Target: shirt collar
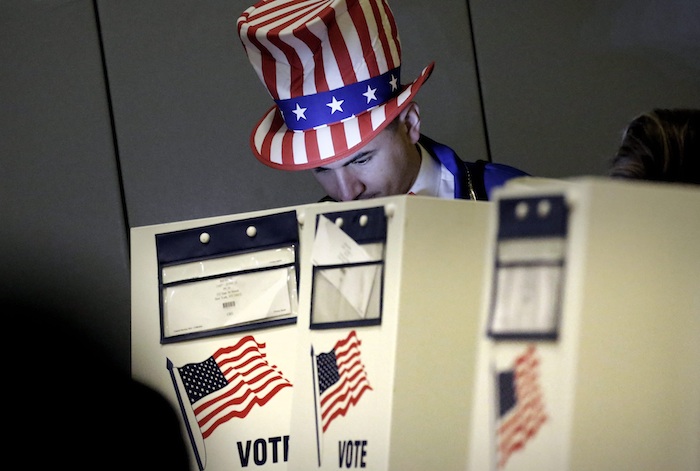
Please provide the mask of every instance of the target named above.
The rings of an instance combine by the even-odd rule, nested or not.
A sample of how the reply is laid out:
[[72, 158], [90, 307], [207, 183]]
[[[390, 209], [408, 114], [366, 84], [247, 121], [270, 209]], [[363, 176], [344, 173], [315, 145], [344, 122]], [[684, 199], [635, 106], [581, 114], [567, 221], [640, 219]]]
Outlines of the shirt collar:
[[418, 195], [446, 198], [454, 198], [454, 176], [435, 158], [419, 143], [417, 145], [420, 151], [421, 159], [421, 165], [415, 181], [409, 192]]

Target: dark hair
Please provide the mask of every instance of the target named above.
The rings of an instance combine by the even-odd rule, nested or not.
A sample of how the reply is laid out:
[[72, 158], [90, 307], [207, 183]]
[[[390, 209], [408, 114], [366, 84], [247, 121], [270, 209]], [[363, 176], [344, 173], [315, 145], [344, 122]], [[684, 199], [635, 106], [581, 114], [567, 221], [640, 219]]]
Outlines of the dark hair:
[[608, 176], [619, 178], [700, 184], [700, 109], [678, 109], [656, 109], [638, 116], [629, 123], [623, 133], [622, 141], [616, 155], [612, 159]]

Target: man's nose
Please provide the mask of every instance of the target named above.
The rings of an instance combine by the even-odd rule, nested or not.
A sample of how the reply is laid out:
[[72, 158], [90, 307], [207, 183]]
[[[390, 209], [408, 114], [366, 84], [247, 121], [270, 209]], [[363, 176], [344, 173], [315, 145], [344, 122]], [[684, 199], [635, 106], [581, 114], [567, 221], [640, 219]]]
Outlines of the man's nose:
[[362, 182], [356, 177], [352, 171], [344, 167], [337, 170], [338, 195], [341, 201], [349, 201], [357, 199], [363, 192], [365, 188]]

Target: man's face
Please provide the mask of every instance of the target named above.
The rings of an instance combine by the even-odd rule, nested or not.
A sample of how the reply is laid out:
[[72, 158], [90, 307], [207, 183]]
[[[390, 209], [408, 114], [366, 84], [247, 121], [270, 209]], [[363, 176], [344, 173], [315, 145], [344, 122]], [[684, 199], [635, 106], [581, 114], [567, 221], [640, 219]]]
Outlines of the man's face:
[[329, 196], [338, 201], [356, 200], [403, 194], [409, 191], [419, 171], [421, 159], [416, 144], [419, 134], [411, 131], [410, 124], [400, 121], [383, 130], [376, 137], [355, 153], [343, 159], [312, 170], [315, 177]]

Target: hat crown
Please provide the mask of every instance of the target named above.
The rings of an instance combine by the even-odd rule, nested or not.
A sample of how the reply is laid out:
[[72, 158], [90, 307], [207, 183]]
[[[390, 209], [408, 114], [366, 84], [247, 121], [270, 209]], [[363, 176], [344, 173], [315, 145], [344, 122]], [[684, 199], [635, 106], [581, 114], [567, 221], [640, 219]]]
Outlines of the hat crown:
[[396, 23], [386, 0], [263, 0], [244, 11], [237, 23], [238, 33], [250, 62], [275, 103], [255, 126], [250, 137], [250, 145], [256, 158], [270, 167], [288, 170], [301, 170], [319, 167], [348, 156], [375, 137], [408, 105], [432, 71], [432, 63], [411, 84], [403, 85], [400, 80], [401, 48]]
[[251, 64], [274, 100], [285, 100], [335, 90], [380, 76], [399, 67], [401, 60], [401, 50], [399, 36], [393, 15], [385, 0], [271, 0], [260, 2], [246, 10], [238, 19], [238, 32]]

